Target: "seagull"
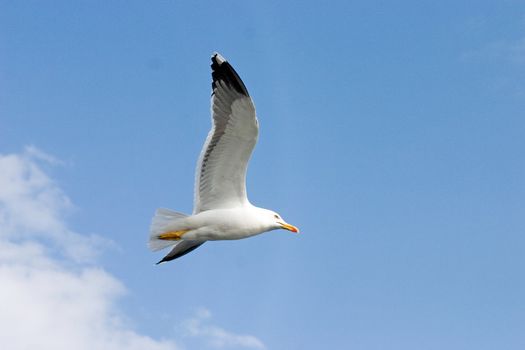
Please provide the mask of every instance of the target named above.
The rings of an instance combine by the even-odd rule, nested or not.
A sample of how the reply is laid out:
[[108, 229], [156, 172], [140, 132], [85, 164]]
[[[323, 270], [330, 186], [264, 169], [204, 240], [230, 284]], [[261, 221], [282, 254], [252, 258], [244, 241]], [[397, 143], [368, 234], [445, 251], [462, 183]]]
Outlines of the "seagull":
[[283, 229], [298, 233], [298, 228], [284, 221], [280, 215], [274, 211], [254, 206], [248, 200], [246, 190], [246, 173], [249, 160], [258, 138], [258, 122], [253, 101], [240, 77], [227, 60], [218, 53], [214, 53], [211, 58], [212, 80], [211, 112], [212, 126], [200, 154], [196, 169], [193, 214], [188, 215], [164, 208], [157, 209], [152, 221], [150, 229], [149, 247], [153, 252], [172, 246], [172, 250], [157, 264], [173, 260], [183, 256], [196, 249], [207, 241], [220, 240], [234, 240], [246, 238], [276, 229]]

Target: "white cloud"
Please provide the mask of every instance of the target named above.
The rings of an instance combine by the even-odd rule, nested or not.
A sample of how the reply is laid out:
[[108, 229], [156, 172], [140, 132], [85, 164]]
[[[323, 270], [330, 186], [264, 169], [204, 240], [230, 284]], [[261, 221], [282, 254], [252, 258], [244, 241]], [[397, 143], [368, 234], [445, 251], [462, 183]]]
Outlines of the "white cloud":
[[[103, 349], [160, 350], [177, 349], [176, 343], [169, 340], [156, 340], [146, 335], [140, 334], [126, 325], [125, 316], [116, 306], [116, 300], [126, 292], [122, 283], [98, 266], [85, 264], [86, 259], [93, 262], [100, 245], [106, 241], [98, 236], [86, 236], [73, 231], [67, 226], [64, 217], [72, 208], [71, 202], [59, 187], [42, 169], [40, 162], [59, 164], [57, 160], [33, 147], [29, 147], [23, 154], [0, 155], [0, 343], [2, 348], [13, 350], [34, 348], [59, 350], [66, 349]], [[60, 260], [53, 253], [57, 249], [63, 253]]]
[[263, 342], [254, 336], [250, 335], [235, 334], [220, 327], [209, 323], [211, 317], [211, 313], [208, 309], [202, 308], [197, 311], [195, 315], [183, 324], [188, 336], [206, 339], [211, 346], [217, 348], [242, 348], [265, 349]]
[[[172, 340], [157, 340], [134, 331], [125, 323], [126, 317], [116, 306], [116, 301], [126, 293], [125, 285], [96, 264], [96, 258], [101, 249], [113, 243], [99, 236], [81, 234], [72, 230], [64, 219], [74, 208], [69, 198], [43, 169], [48, 165], [60, 165], [62, 162], [34, 147], [27, 147], [22, 154], [0, 154], [0, 342], [2, 349], [18, 350], [34, 348], [45, 350], [85, 349], [110, 350], [169, 350], [180, 349], [180, 345]], [[186, 336], [205, 341], [211, 348], [238, 348], [265, 349], [263, 342], [254, 336], [236, 334], [211, 323], [211, 312], [206, 309], [200, 309], [195, 316], [184, 322]]]
[[58, 160], [33, 147], [27, 147], [24, 153], [20, 154], [0, 155], [0, 238], [18, 242], [28, 239], [44, 240], [51, 243], [70, 258], [78, 262], [93, 261], [99, 251], [100, 246], [107, 245], [108, 241], [99, 236], [93, 235], [83, 235], [75, 232], [68, 228], [64, 220], [65, 215], [72, 210], [73, 206], [69, 199], [46, 173], [41, 169], [39, 161], [51, 164], [60, 164]]

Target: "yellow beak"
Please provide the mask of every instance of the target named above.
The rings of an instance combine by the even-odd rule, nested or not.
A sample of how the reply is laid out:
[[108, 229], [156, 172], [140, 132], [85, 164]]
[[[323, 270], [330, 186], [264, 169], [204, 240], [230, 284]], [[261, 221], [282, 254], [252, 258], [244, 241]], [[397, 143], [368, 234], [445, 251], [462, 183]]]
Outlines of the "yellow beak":
[[297, 233], [299, 233], [299, 229], [296, 227], [292, 225], [285, 223], [283, 223], [279, 222], [279, 223], [281, 226], [281, 228]]

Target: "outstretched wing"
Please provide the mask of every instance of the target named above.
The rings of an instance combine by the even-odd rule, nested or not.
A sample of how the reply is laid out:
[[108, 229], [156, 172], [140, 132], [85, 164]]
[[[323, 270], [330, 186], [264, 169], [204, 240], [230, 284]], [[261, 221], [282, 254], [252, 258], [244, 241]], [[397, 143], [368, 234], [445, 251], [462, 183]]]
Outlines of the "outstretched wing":
[[246, 191], [246, 174], [248, 162], [258, 138], [258, 123], [253, 102], [243, 82], [229, 63], [220, 54], [216, 53], [212, 57], [212, 95], [211, 102], [212, 128], [209, 133], [200, 155], [196, 171], [194, 213], [212, 209], [237, 207], [247, 205], [248, 201]]

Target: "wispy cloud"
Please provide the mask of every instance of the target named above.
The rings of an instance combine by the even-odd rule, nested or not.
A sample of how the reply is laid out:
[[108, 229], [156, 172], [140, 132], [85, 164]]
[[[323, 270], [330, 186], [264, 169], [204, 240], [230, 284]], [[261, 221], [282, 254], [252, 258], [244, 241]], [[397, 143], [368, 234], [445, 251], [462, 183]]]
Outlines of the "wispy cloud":
[[484, 61], [501, 63], [518, 65], [519, 66], [525, 65], [525, 36], [514, 40], [501, 40], [489, 42], [482, 46], [477, 48], [468, 50], [462, 53], [461, 58], [465, 61]]
[[[68, 198], [59, 187], [42, 169], [41, 163], [60, 164], [58, 160], [31, 146], [22, 154], [0, 155], [0, 342], [2, 348], [15, 350], [33, 348], [60, 350], [106, 349], [159, 350], [178, 349], [172, 340], [157, 340], [134, 331], [125, 322], [126, 317], [116, 306], [116, 300], [125, 293], [125, 288], [120, 281], [93, 263], [101, 245], [106, 245], [107, 241], [95, 235], [88, 236], [75, 232], [68, 227], [65, 218], [72, 205]], [[59, 259], [52, 253], [57, 249], [63, 253]], [[93, 264], [85, 264], [88, 259]]]
[[49, 154], [42, 151], [36, 147], [32, 145], [28, 145], [30, 146], [26, 146], [24, 150], [24, 154], [31, 157], [35, 159], [42, 160], [53, 165], [64, 165], [65, 163], [61, 160]]
[[188, 336], [206, 339], [210, 346], [217, 348], [240, 348], [261, 349], [265, 349], [264, 343], [255, 336], [242, 334], [237, 334], [226, 330], [216, 325], [211, 324], [211, 312], [205, 308], [200, 308], [193, 317], [189, 319], [183, 324]]
[[465, 50], [460, 56], [460, 60], [467, 64], [482, 67], [485, 75], [483, 79], [486, 85], [492, 92], [503, 93], [507, 96], [512, 96], [519, 99], [525, 98], [525, 36], [519, 36], [514, 39], [503, 39], [489, 42], [476, 48]]

